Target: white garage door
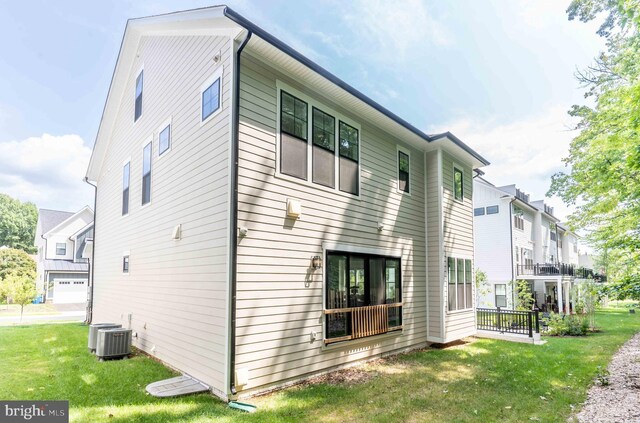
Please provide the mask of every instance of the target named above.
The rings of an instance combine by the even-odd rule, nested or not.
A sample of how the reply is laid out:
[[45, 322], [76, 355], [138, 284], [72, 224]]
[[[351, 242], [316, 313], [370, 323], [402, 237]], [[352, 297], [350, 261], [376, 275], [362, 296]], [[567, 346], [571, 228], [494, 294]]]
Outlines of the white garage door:
[[56, 280], [55, 283], [53, 302], [58, 304], [67, 303], [82, 303], [86, 302], [87, 296], [87, 285], [86, 281], [80, 280]]

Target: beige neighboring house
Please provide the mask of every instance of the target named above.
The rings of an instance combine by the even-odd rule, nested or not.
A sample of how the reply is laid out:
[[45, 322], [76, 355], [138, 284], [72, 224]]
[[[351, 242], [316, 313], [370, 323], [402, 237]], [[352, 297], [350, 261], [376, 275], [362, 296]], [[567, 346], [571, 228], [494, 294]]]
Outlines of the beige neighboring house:
[[219, 6], [128, 21], [86, 178], [97, 186], [93, 278], [93, 322], [119, 322], [133, 329], [135, 346], [206, 384], [223, 399], [255, 394], [363, 360], [438, 343], [446, 343], [475, 334], [472, 173], [489, 162], [450, 133], [428, 136], [225, 6]]
[[75, 213], [40, 208], [39, 212], [34, 243], [37, 248], [37, 272], [36, 287], [38, 292], [43, 294], [43, 299], [47, 302], [58, 304], [69, 303], [86, 303], [87, 297], [89, 259], [85, 251], [91, 244], [93, 236], [93, 210], [87, 206]]

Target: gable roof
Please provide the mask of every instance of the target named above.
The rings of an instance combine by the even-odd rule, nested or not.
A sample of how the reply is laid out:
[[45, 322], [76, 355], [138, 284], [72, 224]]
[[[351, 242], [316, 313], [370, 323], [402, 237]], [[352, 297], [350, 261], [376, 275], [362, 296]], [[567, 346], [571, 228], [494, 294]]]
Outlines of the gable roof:
[[48, 231], [43, 230], [42, 232], [42, 236], [44, 237], [49, 233], [59, 228], [76, 217], [80, 215], [86, 211], [89, 211], [93, 218], [93, 210], [88, 206], [84, 206], [82, 209], [75, 213], [70, 213], [70, 216], [69, 216], [52, 227], [47, 230]]
[[85, 179], [92, 181], [97, 180], [113, 127], [118, 106], [124, 93], [125, 79], [131, 71], [140, 38], [144, 35], [166, 35], [173, 34], [224, 35], [236, 37], [246, 30], [254, 35], [249, 41], [249, 45], [266, 52], [268, 46], [293, 60], [299, 69], [301, 64], [333, 87], [337, 88], [337, 92], [344, 93], [368, 107], [355, 109], [348, 107], [349, 110], [365, 110], [370, 117], [376, 114], [394, 123], [388, 126], [391, 134], [397, 130], [415, 140], [430, 143], [434, 141], [448, 142], [457, 147], [467, 154], [474, 167], [489, 165], [487, 160], [449, 132], [432, 136], [419, 129], [381, 105], [288, 45], [242, 16], [225, 5], [220, 5], [128, 20], [123, 37], [89, 165]]
[[75, 214], [74, 212], [60, 211], [56, 210], [44, 209], [39, 209], [39, 217], [41, 228], [41, 233], [45, 234], [55, 227], [62, 223]]

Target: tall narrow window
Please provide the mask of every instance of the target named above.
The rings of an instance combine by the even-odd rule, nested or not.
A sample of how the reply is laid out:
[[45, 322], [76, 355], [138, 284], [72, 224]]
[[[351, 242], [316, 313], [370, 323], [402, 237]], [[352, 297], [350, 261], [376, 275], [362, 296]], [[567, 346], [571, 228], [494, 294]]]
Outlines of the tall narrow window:
[[123, 179], [122, 202], [122, 214], [123, 216], [128, 214], [129, 206], [129, 197], [130, 175], [130, 162], [127, 162], [123, 168]]
[[142, 189], [142, 206], [150, 202], [151, 186], [151, 161], [152, 143], [150, 142], [144, 147], [143, 152], [143, 166]]
[[340, 179], [339, 186], [341, 191], [359, 195], [359, 174], [358, 170], [359, 156], [359, 130], [341, 121], [339, 124], [339, 150], [340, 160], [339, 169]]
[[473, 300], [472, 291], [472, 282], [473, 278], [472, 261], [469, 259], [465, 259], [465, 301], [466, 308], [472, 308], [472, 298]]
[[409, 155], [402, 151], [398, 151], [398, 187], [399, 191], [410, 193], [410, 160]]
[[308, 144], [307, 137], [308, 107], [307, 103], [281, 90], [281, 119], [280, 172], [284, 174], [296, 177], [302, 179], [307, 179], [307, 148]]
[[202, 121], [204, 121], [215, 112], [220, 108], [220, 87], [221, 77], [218, 77], [215, 81], [202, 92]]
[[135, 103], [134, 122], [138, 120], [141, 117], [143, 109], [142, 110], [143, 104], [143, 69], [138, 76], [136, 80], [135, 91]]
[[171, 146], [171, 125], [167, 125], [159, 134], [159, 153], [157, 154], [161, 155], [168, 150]]
[[129, 273], [129, 257], [130, 256], [127, 255], [123, 256], [122, 267], [122, 272], [125, 273]]
[[495, 287], [495, 305], [496, 307], [505, 308], [507, 307], [506, 284], [496, 284]]
[[333, 188], [335, 187], [335, 118], [314, 107], [313, 108], [312, 120], [313, 122], [312, 136], [313, 148], [313, 159], [312, 178], [313, 182]]
[[457, 278], [455, 268], [456, 270], [456, 260], [450, 256], [448, 259], [448, 310], [453, 311], [457, 309], [456, 292], [456, 282]]
[[454, 168], [454, 196], [456, 200], [458, 200], [462, 201], [463, 199], [463, 173], [460, 169], [456, 168]]

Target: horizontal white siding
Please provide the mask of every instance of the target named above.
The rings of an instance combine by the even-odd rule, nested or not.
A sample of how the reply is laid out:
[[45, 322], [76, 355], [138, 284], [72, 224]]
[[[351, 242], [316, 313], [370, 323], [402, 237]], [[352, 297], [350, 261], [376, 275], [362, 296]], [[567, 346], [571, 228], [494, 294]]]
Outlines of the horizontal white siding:
[[[225, 379], [227, 340], [227, 283], [229, 121], [232, 82], [229, 38], [198, 36], [158, 37], [142, 37], [137, 58], [131, 70], [128, 86], [122, 102], [98, 182], [95, 254], [94, 322], [115, 321], [127, 325], [130, 313], [132, 329], [137, 332], [136, 346], [210, 385], [218, 395], [226, 395]], [[224, 66], [222, 86], [222, 112], [201, 125], [201, 88], [220, 65]], [[149, 137], [153, 138], [151, 173], [151, 203], [141, 208], [142, 146]], [[134, 88], [137, 72], [143, 65], [144, 71], [143, 114], [134, 125]], [[172, 125], [171, 150], [158, 157], [158, 130], [170, 117]], [[122, 167], [129, 158], [130, 164], [129, 215], [122, 217]], [[130, 256], [130, 274], [122, 274], [122, 255], [126, 250]], [[182, 224], [182, 240], [172, 240], [173, 227]], [[219, 52], [223, 55], [221, 63], [212, 61]]]
[[[241, 112], [239, 178], [239, 225], [248, 228], [248, 236], [240, 240], [238, 250], [237, 367], [249, 369], [250, 382], [243, 389], [248, 392], [384, 353], [424, 344], [426, 340], [426, 299], [423, 154], [404, 145], [411, 153], [411, 197], [396, 192], [396, 145], [403, 142], [382, 132], [319, 95], [309, 90], [247, 53], [243, 56], [241, 74]], [[400, 251], [402, 255], [403, 299], [405, 303], [403, 311], [404, 331], [399, 335], [336, 348], [323, 349], [323, 272], [309, 270], [311, 256], [323, 254], [323, 241], [363, 247]], [[357, 122], [361, 125], [361, 197], [355, 198], [274, 176], [276, 169], [276, 79], [281, 80]], [[288, 197], [302, 201], [302, 217], [296, 221], [286, 218], [285, 204]], [[320, 333], [320, 340], [311, 343], [311, 331]], [[385, 228], [381, 234], [377, 229], [377, 222], [384, 222]]]
[[433, 151], [426, 154], [427, 192], [427, 197], [432, 200], [427, 203], [427, 242], [428, 264], [428, 293], [427, 297], [428, 305], [428, 341], [442, 342], [444, 335], [443, 329], [444, 323], [444, 308], [445, 300], [443, 288], [443, 247], [441, 243], [442, 222], [441, 205], [438, 200], [442, 192], [442, 186], [439, 177], [439, 151]]
[[[444, 251], [445, 257], [453, 257], [467, 259], [471, 259], [475, 270], [474, 255], [473, 218], [473, 198], [472, 167], [456, 160], [446, 152], [442, 152], [443, 203], [442, 210], [443, 215]], [[445, 317], [445, 341], [449, 342], [474, 334], [476, 330], [475, 319], [475, 283], [472, 283], [473, 308], [467, 311], [446, 312]], [[463, 171], [463, 201], [455, 200], [453, 192], [453, 179], [454, 165]], [[446, 299], [448, 285], [443, 282]]]

